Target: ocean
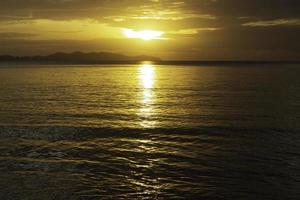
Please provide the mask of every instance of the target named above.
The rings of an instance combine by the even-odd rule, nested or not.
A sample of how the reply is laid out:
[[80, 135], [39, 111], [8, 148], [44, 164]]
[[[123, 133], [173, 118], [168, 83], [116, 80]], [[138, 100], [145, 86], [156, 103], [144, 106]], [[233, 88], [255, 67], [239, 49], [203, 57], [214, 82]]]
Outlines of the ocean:
[[136, 65], [0, 65], [0, 199], [73, 199], [243, 199], [300, 199], [300, 64], [292, 64], [212, 65], [187, 66], [181, 65], [157, 65], [149, 63]]

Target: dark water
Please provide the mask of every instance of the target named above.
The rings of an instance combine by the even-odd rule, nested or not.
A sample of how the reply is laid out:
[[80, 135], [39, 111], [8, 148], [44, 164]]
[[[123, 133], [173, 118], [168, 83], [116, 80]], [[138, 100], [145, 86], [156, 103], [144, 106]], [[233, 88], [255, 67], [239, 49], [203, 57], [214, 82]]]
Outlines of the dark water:
[[264, 65], [231, 67], [219, 66], [212, 67], [160, 66], [146, 64], [133, 66], [0, 66], [0, 199], [279, 199], [300, 199], [300, 65]]

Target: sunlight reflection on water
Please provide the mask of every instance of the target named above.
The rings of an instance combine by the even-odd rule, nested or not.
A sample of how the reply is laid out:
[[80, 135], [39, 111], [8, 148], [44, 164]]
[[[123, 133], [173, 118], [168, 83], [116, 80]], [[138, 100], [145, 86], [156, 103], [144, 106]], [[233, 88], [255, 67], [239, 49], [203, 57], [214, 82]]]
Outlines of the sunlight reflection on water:
[[143, 63], [139, 68], [139, 76], [141, 91], [141, 107], [138, 114], [143, 120], [140, 124], [142, 127], [147, 128], [154, 127], [156, 121], [152, 121], [149, 119], [153, 113], [153, 104], [155, 99], [154, 97], [155, 95], [153, 89], [155, 85], [156, 72], [155, 68], [152, 64], [148, 63]]

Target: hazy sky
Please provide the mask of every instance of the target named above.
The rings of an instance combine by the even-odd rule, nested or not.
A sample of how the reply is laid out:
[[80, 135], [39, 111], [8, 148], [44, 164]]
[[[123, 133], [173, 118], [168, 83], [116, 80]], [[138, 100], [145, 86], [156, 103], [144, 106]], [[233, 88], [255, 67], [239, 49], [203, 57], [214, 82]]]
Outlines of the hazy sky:
[[[130, 55], [143, 54], [158, 56], [165, 59], [222, 60], [300, 60], [300, 0], [294, 0], [0, 0], [0, 54], [28, 55], [35, 54], [46, 54], [61, 51], [69, 52], [76, 51], [105, 51], [122, 53]], [[135, 38], [129, 38], [124, 35], [125, 29], [135, 33], [144, 30], [152, 30], [161, 33], [160, 37], [153, 40], [146, 40]]]

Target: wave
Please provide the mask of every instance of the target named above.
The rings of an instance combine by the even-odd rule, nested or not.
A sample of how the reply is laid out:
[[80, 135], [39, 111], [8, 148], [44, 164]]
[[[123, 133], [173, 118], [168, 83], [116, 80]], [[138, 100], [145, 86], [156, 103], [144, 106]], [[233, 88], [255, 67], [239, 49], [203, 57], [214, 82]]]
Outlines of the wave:
[[167, 128], [127, 128], [93, 127], [85, 127], [63, 126], [0, 126], [0, 138], [17, 138], [32, 139], [55, 140], [77, 140], [93, 138], [116, 137], [134, 137], [152, 134], [167, 135], [176, 135], [183, 136], [188, 135], [189, 137], [201, 135], [202, 136], [206, 135], [210, 136], [239, 137], [261, 137], [267, 134], [270, 136], [270, 134], [274, 135], [283, 133], [290, 135], [297, 135], [300, 130], [294, 129], [257, 128], [237, 127], [215, 126], [206, 126], [190, 128], [181, 127]]

